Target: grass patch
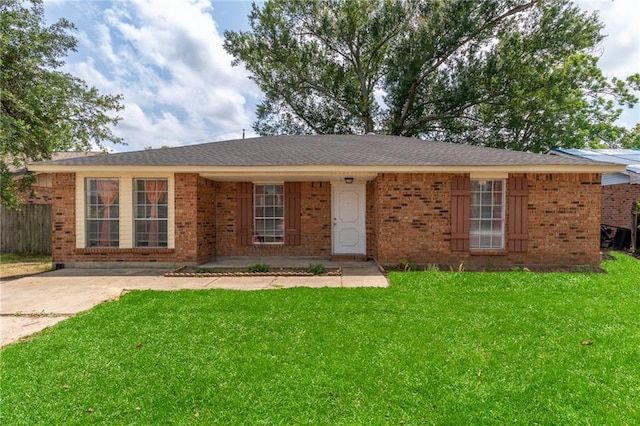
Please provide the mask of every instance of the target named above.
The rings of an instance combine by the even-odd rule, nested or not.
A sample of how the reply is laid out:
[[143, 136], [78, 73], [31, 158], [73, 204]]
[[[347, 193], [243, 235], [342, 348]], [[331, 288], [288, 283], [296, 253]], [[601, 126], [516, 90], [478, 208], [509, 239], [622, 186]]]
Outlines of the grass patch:
[[187, 423], [262, 424], [640, 424], [640, 283], [640, 261], [618, 254], [604, 264], [607, 274], [506, 272], [502, 273], [392, 272], [390, 289], [295, 289], [250, 292], [226, 291], [133, 292], [55, 326], [32, 339], [5, 348], [1, 353], [2, 424], [183, 424]]
[[8, 253], [0, 255], [0, 277], [5, 278], [16, 276], [43, 272], [51, 270], [51, 255], [24, 254]]

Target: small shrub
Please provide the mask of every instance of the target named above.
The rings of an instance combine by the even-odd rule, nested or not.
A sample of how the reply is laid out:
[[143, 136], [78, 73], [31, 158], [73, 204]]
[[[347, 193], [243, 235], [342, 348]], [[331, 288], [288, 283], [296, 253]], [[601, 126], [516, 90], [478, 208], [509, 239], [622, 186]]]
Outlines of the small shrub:
[[269, 267], [267, 264], [257, 263], [258, 264], [251, 265], [247, 267], [247, 272], [250, 273], [264, 273], [269, 272]]
[[326, 267], [322, 264], [312, 264], [307, 268], [308, 272], [313, 274], [314, 275], [320, 275], [326, 273]]
[[438, 264], [430, 264], [432, 263], [428, 264], [426, 270], [432, 272], [439, 272], [440, 270]]
[[416, 271], [417, 269], [417, 264], [410, 262], [406, 259], [402, 258], [404, 259], [401, 259], [399, 264], [396, 268], [400, 271]]
[[408, 267], [409, 263], [407, 259], [403, 258], [404, 259], [401, 259], [397, 267], [398, 270], [402, 271], [406, 271]]
[[208, 273], [212, 271], [208, 268], [204, 267], [197, 267], [195, 270], [196, 273]]

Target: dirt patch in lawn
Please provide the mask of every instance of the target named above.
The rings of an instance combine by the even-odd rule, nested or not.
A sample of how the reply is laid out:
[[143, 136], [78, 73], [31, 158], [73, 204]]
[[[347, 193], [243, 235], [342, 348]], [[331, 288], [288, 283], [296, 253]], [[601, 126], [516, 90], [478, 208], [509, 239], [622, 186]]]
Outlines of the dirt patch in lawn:
[[9, 253], [0, 255], [0, 279], [3, 281], [20, 278], [26, 276], [40, 273], [52, 270], [51, 256], [47, 255], [17, 254]]

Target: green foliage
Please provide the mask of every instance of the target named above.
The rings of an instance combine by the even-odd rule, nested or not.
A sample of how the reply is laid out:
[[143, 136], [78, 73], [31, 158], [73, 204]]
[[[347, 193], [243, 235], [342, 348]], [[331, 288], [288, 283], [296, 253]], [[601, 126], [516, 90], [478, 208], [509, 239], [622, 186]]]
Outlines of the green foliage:
[[118, 122], [119, 118], [108, 114], [121, 109], [121, 96], [101, 95], [96, 88], [87, 86], [82, 80], [60, 70], [68, 53], [76, 50], [77, 39], [69, 33], [75, 29], [73, 24], [63, 18], [47, 28], [44, 23], [44, 13], [41, 0], [24, 1], [18, 0], [4, 0], [0, 5], [0, 112], [0, 159], [1, 199], [3, 204], [11, 208], [17, 208], [20, 204], [15, 192], [34, 181], [29, 176], [21, 182], [14, 182], [11, 170], [23, 168], [27, 162], [50, 159], [53, 152], [66, 150], [87, 151], [94, 145], [101, 148], [104, 141], [121, 142], [111, 131], [111, 126]]
[[300, 288], [251, 292], [218, 290], [158, 292], [135, 291], [62, 322], [32, 338], [3, 349], [0, 358], [1, 424], [319, 424], [323, 425], [366, 424], [525, 424], [638, 424], [640, 401], [640, 370], [638, 316], [640, 309], [640, 261], [614, 252], [615, 260], [603, 263], [608, 274], [546, 273], [450, 273], [422, 272], [390, 273], [390, 288]]
[[416, 271], [417, 269], [417, 264], [408, 260], [404, 258], [402, 259], [401, 259], [396, 269], [399, 271]]
[[260, 134], [289, 133], [335, 133], [370, 132], [376, 130], [376, 120], [381, 112], [373, 95], [384, 77], [386, 57], [406, 23], [409, 5], [401, 1], [367, 1], [274, 0], [265, 2], [262, 8], [255, 3], [249, 17], [252, 32], [225, 32], [225, 49], [236, 57], [235, 64], [244, 63], [253, 74], [253, 78], [265, 93], [265, 99], [259, 106], [257, 112], [258, 120], [254, 127]]
[[308, 267], [307, 271], [312, 274], [315, 275], [320, 275], [326, 273], [326, 267], [322, 264], [312, 264]]
[[258, 264], [251, 265], [247, 267], [247, 272], [252, 273], [264, 273], [269, 272], [270, 268], [267, 264], [261, 263], [256, 263]]
[[640, 74], [631, 75], [626, 81], [606, 78], [598, 67], [595, 48], [602, 39], [602, 25], [595, 15], [589, 15], [567, 0], [485, 0], [479, 1], [373, 0], [267, 0], [262, 6], [254, 5], [249, 17], [251, 30], [247, 32], [225, 32], [225, 49], [235, 57], [235, 64], [244, 64], [266, 96], [258, 108], [254, 129], [260, 134], [297, 133], [360, 133], [375, 132], [541, 152], [551, 147], [615, 146], [637, 144], [638, 134], [614, 124], [624, 107], [631, 107], [639, 101], [634, 92], [639, 89]]
[[621, 143], [622, 148], [626, 148], [631, 149], [633, 148], [640, 149], [640, 123], [637, 123], [634, 128], [624, 134], [622, 138]]

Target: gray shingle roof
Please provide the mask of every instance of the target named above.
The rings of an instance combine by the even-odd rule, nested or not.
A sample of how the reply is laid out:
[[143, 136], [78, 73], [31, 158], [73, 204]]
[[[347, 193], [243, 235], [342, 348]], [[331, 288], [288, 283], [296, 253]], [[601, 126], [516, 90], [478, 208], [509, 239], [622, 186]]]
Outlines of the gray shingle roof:
[[[45, 162], [50, 163], [54, 162], [58, 160], [63, 160], [81, 157], [100, 155], [106, 154], [105, 152], [99, 151], [58, 151], [52, 153], [52, 159]], [[27, 171], [27, 167], [17, 168], [9, 164], [8, 167], [9, 171], [17, 175], [25, 174]]]
[[332, 165], [355, 166], [467, 166], [514, 165], [594, 165], [593, 161], [577, 158], [570, 158], [451, 143], [435, 142], [396, 136], [370, 135], [281, 135], [214, 142], [187, 146], [110, 154], [97, 156], [50, 161], [40, 164], [73, 165], [160, 166], [296, 166]]

